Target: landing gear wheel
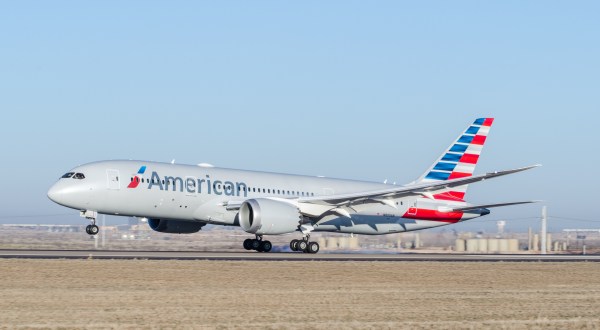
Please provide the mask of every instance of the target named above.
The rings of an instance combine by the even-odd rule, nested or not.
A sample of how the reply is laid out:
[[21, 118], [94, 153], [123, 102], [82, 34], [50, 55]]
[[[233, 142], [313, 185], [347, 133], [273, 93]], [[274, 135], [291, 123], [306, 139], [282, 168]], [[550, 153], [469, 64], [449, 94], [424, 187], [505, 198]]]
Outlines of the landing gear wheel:
[[272, 245], [270, 241], [262, 241], [260, 244], [259, 250], [257, 251], [262, 252], [270, 252], [272, 248]]
[[98, 234], [99, 230], [99, 227], [96, 225], [89, 225], [88, 228], [89, 226], [88, 234], [93, 235], [94, 235]]
[[251, 248], [254, 250], [259, 251], [259, 249], [261, 245], [261, 241], [257, 239], [252, 239], [251, 242]]
[[305, 251], [308, 253], [315, 254], [318, 252], [320, 248], [318, 243], [316, 242], [311, 242], [307, 244], [309, 245]]
[[293, 251], [298, 251], [298, 242], [300, 241], [295, 239], [290, 242], [290, 249]]
[[244, 249], [248, 250], [252, 250], [252, 241], [254, 240], [250, 239], [246, 239], [245, 241], [244, 239], [243, 245]]
[[306, 241], [302, 240], [298, 241], [298, 242], [296, 246], [297, 250], [298, 251], [305, 251], [307, 248], [308, 243]]

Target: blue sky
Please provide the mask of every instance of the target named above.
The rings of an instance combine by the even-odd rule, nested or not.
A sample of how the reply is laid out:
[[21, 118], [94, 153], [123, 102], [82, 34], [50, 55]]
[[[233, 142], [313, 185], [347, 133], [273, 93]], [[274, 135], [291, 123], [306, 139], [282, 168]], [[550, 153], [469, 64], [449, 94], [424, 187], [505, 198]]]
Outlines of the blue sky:
[[[600, 108], [600, 25], [597, 15], [600, 5], [593, 1], [453, 1], [326, 1], [281, 2], [271, 1], [127, 1], [51, 1], [9, 1], [0, 3], [0, 107], [2, 114], [0, 154], [5, 175], [0, 193], [0, 222], [79, 222], [73, 212], [49, 202], [45, 191], [62, 173], [79, 164], [102, 159], [138, 159], [190, 163], [209, 162], [218, 166], [389, 182], [407, 183], [418, 177], [474, 118], [488, 115], [497, 118], [477, 169], [478, 173], [540, 163], [543, 168], [471, 186], [467, 197], [471, 202], [482, 203], [530, 199], [544, 199], [552, 216], [587, 220], [551, 219], [551, 227], [600, 227], [596, 210], [598, 178], [596, 165], [600, 163], [596, 147], [600, 137], [597, 127]], [[488, 219], [471, 225], [483, 228], [498, 219], [514, 219], [508, 224], [537, 224], [537, 220], [520, 219], [539, 216], [540, 205], [495, 209]]]

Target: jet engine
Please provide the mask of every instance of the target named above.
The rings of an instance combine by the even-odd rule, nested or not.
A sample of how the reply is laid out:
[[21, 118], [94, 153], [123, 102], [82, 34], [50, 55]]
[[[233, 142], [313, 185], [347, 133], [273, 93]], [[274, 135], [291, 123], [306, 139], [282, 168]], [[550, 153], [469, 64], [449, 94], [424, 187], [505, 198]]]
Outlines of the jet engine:
[[148, 224], [150, 228], [158, 232], [165, 233], [186, 234], [195, 233], [201, 230], [205, 223], [185, 221], [175, 220], [153, 219], [148, 219]]
[[239, 222], [242, 229], [249, 233], [262, 235], [265, 234], [281, 234], [295, 232], [298, 228], [302, 217], [298, 208], [292, 204], [282, 201], [264, 198], [248, 199], [241, 206], [239, 212]]

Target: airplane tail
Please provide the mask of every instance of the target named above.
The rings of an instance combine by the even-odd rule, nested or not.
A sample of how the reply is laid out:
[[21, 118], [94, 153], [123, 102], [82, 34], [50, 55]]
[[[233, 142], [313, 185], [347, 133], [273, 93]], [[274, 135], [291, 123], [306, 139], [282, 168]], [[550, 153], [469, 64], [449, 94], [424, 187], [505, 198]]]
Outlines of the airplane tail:
[[[474, 121], [447, 149], [433, 164], [415, 183], [441, 181], [472, 176], [494, 119], [495, 118], [479, 118]], [[464, 201], [464, 197], [469, 186], [465, 185], [464, 186], [454, 187], [440, 193], [433, 195], [434, 199]]]

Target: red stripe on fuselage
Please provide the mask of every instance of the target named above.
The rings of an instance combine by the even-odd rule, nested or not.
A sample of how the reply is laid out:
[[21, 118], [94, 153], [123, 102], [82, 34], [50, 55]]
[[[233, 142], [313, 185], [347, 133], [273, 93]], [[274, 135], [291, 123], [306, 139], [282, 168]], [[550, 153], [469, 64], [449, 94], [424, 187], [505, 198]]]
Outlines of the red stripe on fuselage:
[[462, 201], [464, 201], [465, 192], [452, 191], [448, 191], [440, 194], [433, 195], [434, 199], [441, 200]]
[[434, 210], [422, 209], [416, 208], [410, 208], [403, 216], [403, 218], [435, 221], [442, 222], [455, 223], [459, 221], [463, 216], [463, 212], [441, 212]]

